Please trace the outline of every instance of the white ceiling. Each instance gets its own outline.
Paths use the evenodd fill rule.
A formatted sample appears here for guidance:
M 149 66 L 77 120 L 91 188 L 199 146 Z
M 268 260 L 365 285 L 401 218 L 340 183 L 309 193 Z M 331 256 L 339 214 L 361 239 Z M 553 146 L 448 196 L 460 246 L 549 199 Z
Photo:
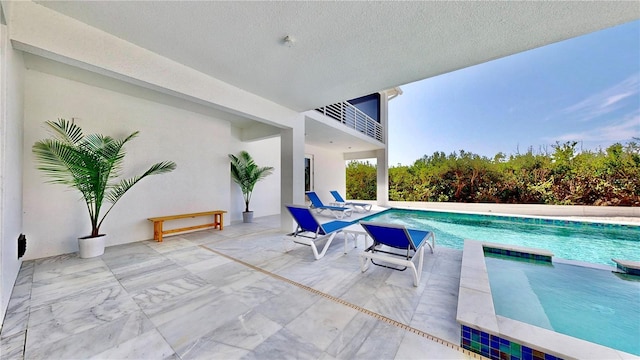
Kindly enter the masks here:
M 328 124 L 317 121 L 305 116 L 305 144 L 330 149 L 342 153 L 362 152 L 381 148 L 378 142 L 364 135 L 358 136 L 351 135 L 348 131 L 351 131 L 333 119 L 328 121 L 334 122 L 343 129 L 330 126 Z
M 532 2 L 306 2 L 199 1 L 195 2 L 133 1 L 116 2 L 110 1 L 39 1 L 38 3 L 238 87 L 298 111 L 302 111 L 398 86 L 640 18 L 640 3 L 636 1 L 563 2 L 559 1 Z M 290 48 L 282 42 L 287 34 L 295 40 Z

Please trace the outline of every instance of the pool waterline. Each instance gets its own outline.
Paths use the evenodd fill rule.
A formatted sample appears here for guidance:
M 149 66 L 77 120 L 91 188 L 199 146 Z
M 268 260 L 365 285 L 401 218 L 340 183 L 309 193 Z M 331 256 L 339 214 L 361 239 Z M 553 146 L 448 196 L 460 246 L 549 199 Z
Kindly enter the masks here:
M 640 293 L 640 278 L 627 280 L 619 277 L 609 269 L 605 270 L 593 267 L 578 266 L 560 261 L 546 262 L 527 260 L 487 252 L 485 246 L 485 258 L 495 307 L 497 314 L 547 329 L 634 354 L 640 356 L 640 344 L 636 343 L 640 336 L 640 305 L 637 300 Z
M 464 335 L 471 330 L 477 332 L 482 336 L 500 339 L 500 341 L 511 342 L 512 347 L 518 350 L 531 349 L 556 357 L 581 359 L 586 358 L 619 359 L 636 358 L 636 356 L 623 351 L 611 348 L 515 320 L 496 314 L 485 261 L 484 247 L 501 248 L 515 248 L 520 251 L 538 253 L 540 249 L 529 249 L 501 244 L 495 244 L 470 240 L 466 240 L 464 244 L 456 321 L 461 325 L 461 342 L 464 348 Z

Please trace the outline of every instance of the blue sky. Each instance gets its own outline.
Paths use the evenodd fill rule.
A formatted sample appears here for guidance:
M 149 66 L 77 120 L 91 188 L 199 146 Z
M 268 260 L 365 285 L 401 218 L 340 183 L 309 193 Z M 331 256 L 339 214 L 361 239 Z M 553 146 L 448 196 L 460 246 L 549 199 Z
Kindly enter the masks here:
M 392 100 L 389 105 L 389 166 L 408 165 L 425 155 L 438 151 L 450 153 L 461 149 L 490 157 L 499 152 L 507 154 L 524 153 L 530 146 L 537 152 L 546 148 L 549 152 L 557 141 L 579 141 L 583 149 L 605 148 L 616 142 L 624 143 L 640 136 L 640 20 L 615 27 L 417 82 L 401 86 L 404 94 Z

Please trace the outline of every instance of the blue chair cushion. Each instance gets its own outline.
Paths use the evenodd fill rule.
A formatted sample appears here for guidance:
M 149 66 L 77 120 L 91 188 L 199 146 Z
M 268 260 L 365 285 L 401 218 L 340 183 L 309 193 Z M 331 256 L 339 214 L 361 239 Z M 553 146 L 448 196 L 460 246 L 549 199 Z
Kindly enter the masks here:
M 304 207 L 292 206 L 286 205 L 287 208 L 298 225 L 303 231 L 318 232 L 321 236 L 326 234 L 318 222 L 308 208 Z
M 341 221 L 336 221 L 338 220 L 323 224 L 322 223 L 322 227 L 326 233 L 330 233 L 338 230 L 351 225 L 353 224 L 351 222 Z
M 337 191 L 330 191 L 330 192 L 333 196 L 336 201 L 339 202 L 343 203 L 346 202 L 341 196 L 339 192 Z
M 403 228 L 397 227 L 392 227 L 384 226 L 384 224 L 372 224 L 361 224 L 371 236 L 375 242 L 383 244 L 392 247 L 396 248 L 405 249 L 410 247 L 410 242 Z
M 334 232 L 352 224 L 351 222 L 341 221 L 332 221 L 321 225 L 313 215 L 309 208 L 304 206 L 292 205 L 285 205 L 302 231 L 307 231 L 324 235 Z
M 309 191 L 311 192 L 306 192 L 306 194 L 309 199 L 314 207 L 325 207 L 325 206 L 322 202 L 318 196 L 315 192 Z
M 417 230 L 411 229 L 407 229 L 410 235 L 415 249 L 417 249 L 421 246 L 423 245 L 423 244 L 430 232 L 428 231 Z
M 395 248 L 402 249 L 406 249 L 411 248 L 415 250 L 419 249 L 424 244 L 426 236 L 431 232 L 422 230 L 406 229 L 404 226 L 392 224 L 375 223 L 367 222 L 361 222 L 361 224 L 369 234 L 375 242 Z

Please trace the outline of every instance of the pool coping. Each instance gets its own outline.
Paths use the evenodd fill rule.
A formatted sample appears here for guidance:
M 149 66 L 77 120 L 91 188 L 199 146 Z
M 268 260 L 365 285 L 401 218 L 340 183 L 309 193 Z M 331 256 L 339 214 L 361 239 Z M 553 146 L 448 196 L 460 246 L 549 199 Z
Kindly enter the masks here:
M 420 208 L 404 206 L 392 206 L 380 212 L 396 209 L 408 211 L 422 211 L 444 213 L 451 213 L 467 215 L 474 215 L 498 218 L 502 218 L 507 221 L 516 219 L 520 221 L 530 222 L 534 224 L 552 225 L 559 226 L 571 226 L 582 225 L 598 227 L 610 227 L 630 228 L 636 230 L 640 230 L 640 222 L 633 222 L 616 220 L 598 219 L 589 219 L 588 217 L 578 216 L 556 215 L 536 215 L 512 213 L 508 213 L 485 211 L 461 210 L 430 208 Z M 377 215 L 380 213 L 376 213 L 369 216 Z
M 640 207 L 600 206 L 566 205 L 529 204 L 472 203 L 442 202 L 388 201 L 388 207 L 447 212 L 458 212 L 480 214 L 492 214 L 510 216 L 536 217 L 591 222 L 619 224 L 626 224 L 640 226 Z
M 613 262 L 616 263 L 617 268 L 625 273 L 633 275 L 640 275 L 640 262 L 618 259 L 612 259 Z
M 483 332 L 524 345 L 554 356 L 569 359 L 640 359 L 639 357 L 632 354 L 587 341 L 515 320 L 496 315 L 485 261 L 484 246 L 488 247 L 509 250 L 523 251 L 535 254 L 552 254 L 545 250 L 470 240 L 465 240 L 464 243 L 460 279 L 458 303 L 456 320 L 461 325 L 477 329 Z

